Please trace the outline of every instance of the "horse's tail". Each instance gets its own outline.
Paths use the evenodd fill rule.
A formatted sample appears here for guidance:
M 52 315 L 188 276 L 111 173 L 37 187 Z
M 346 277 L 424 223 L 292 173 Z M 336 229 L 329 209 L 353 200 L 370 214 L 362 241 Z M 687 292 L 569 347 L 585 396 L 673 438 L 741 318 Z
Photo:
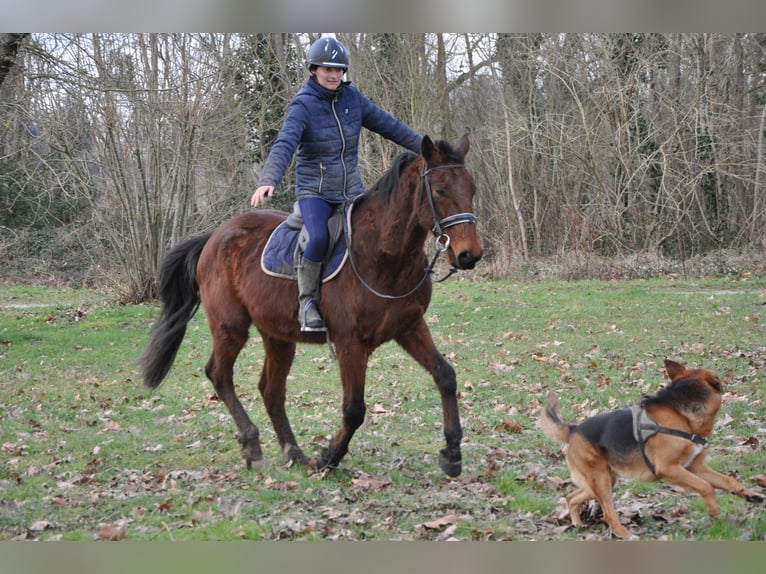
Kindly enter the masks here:
M 145 385 L 153 389 L 162 382 L 170 370 L 184 337 L 187 325 L 200 306 L 200 297 L 196 271 L 201 253 L 211 234 L 207 233 L 193 238 L 176 245 L 164 258 L 159 275 L 160 284 L 159 288 L 161 305 L 161 311 L 154 328 L 152 339 L 141 354 L 138 362 L 141 368 Z

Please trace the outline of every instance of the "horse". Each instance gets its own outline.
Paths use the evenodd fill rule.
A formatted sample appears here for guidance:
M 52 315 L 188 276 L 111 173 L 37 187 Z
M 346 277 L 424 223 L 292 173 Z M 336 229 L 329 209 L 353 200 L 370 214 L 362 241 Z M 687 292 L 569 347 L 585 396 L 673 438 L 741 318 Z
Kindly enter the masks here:
M 336 468 L 348 451 L 350 441 L 365 419 L 365 378 L 369 356 L 382 344 L 393 339 L 432 376 L 440 394 L 446 445 L 439 453 L 439 466 L 450 478 L 460 475 L 462 468 L 461 448 L 462 431 L 458 407 L 456 372 L 437 349 L 424 317 L 432 296 L 433 266 L 439 254 L 447 252 L 452 271 L 473 269 L 483 254 L 473 211 L 475 182 L 464 161 L 470 143 L 466 133 L 456 146 L 424 136 L 420 155 L 404 151 L 374 185 L 358 197 L 348 218 L 348 261 L 335 277 L 321 286 L 319 304 L 327 332 L 301 332 L 298 317 L 298 295 L 296 282 L 266 274 L 261 265 L 262 251 L 272 232 L 289 214 L 274 209 L 260 209 L 233 217 L 212 231 L 178 243 L 164 256 L 159 273 L 160 313 L 153 328 L 153 335 L 138 360 L 146 387 L 155 389 L 169 372 L 190 320 L 202 304 L 212 336 L 212 352 L 204 372 L 237 425 L 241 454 L 248 469 L 263 462 L 258 428 L 250 419 L 235 392 L 232 367 L 248 340 L 251 324 L 261 336 L 264 358 L 258 388 L 286 463 L 319 470 Z M 342 426 L 314 458 L 307 457 L 298 444 L 285 411 L 286 381 L 299 343 L 330 344 L 339 368 L 342 391 Z M 430 233 L 435 236 L 435 255 L 429 267 L 426 243 Z

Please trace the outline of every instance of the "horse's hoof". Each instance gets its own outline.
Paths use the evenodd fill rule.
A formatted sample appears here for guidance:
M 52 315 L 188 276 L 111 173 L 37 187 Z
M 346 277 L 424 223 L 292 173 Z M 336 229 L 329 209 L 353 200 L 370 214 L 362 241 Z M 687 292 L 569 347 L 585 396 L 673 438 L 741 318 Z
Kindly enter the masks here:
M 310 460 L 298 446 L 292 445 L 285 448 L 284 453 L 285 461 L 288 467 L 293 465 L 306 466 L 310 464 Z
M 250 426 L 246 431 L 238 434 L 237 439 L 241 446 L 241 455 L 245 462 L 248 470 L 252 470 L 254 463 L 256 468 L 260 468 L 263 455 L 260 445 L 258 429 L 254 426 Z
M 327 463 L 321 454 L 310 459 L 309 466 L 316 471 L 322 471 L 327 465 Z
M 456 477 L 460 475 L 462 471 L 462 461 L 458 454 L 457 460 L 450 460 L 448 450 L 444 449 L 439 452 L 439 464 L 444 473 L 451 477 Z
M 330 463 L 331 457 L 328 449 L 324 448 L 321 453 L 317 455 L 309 461 L 309 466 L 317 471 L 321 471 L 326 469 L 331 470 L 337 466 Z
M 318 457 L 314 457 L 309 459 L 308 466 L 314 473 L 319 474 L 325 475 L 332 471 L 332 467 L 331 467 L 325 462 L 318 460 Z

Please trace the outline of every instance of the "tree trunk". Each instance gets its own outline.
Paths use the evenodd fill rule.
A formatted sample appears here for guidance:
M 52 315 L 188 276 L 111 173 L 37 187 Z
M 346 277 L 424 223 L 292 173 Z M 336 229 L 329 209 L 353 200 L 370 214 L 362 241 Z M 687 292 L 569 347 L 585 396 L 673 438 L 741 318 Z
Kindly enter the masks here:
M 20 46 L 29 33 L 0 33 L 0 88 L 16 62 L 16 56 Z

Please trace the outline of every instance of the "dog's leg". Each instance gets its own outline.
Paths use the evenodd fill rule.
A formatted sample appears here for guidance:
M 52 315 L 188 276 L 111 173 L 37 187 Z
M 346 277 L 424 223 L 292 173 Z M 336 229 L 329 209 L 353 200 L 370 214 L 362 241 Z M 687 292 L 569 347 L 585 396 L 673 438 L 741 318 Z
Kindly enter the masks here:
M 717 518 L 719 514 L 719 507 L 715 497 L 713 485 L 709 482 L 678 464 L 665 466 L 659 461 L 655 463 L 657 476 L 662 478 L 673 484 L 695 491 L 702 497 L 708 514 L 713 518 Z
M 620 538 L 630 538 L 634 536 L 620 523 L 619 516 L 614 505 L 611 483 L 611 477 L 607 480 L 600 477 L 586 487 L 581 487 L 566 497 L 572 523 L 576 526 L 584 526 L 580 514 L 581 505 L 586 501 L 592 499 L 597 500 L 602 509 L 604 522 L 610 527 L 613 534 Z
M 571 522 L 575 526 L 581 527 L 584 526 L 580 513 L 582 504 L 586 501 L 595 497 L 590 491 L 590 490 L 584 487 L 581 487 L 566 496 L 566 500 L 570 515 Z
M 690 471 L 709 483 L 713 488 L 729 492 L 743 498 L 749 502 L 760 503 L 764 502 L 765 498 L 762 494 L 756 492 L 749 489 L 733 478 L 715 471 L 707 465 L 706 461 L 701 456 L 689 467 Z
M 567 454 L 567 461 L 572 475 L 572 479 L 580 488 L 567 497 L 571 518 L 574 525 L 582 526 L 579 510 L 582 503 L 590 499 L 596 499 L 600 504 L 603 514 L 603 519 L 611 529 L 613 534 L 620 538 L 631 538 L 631 533 L 620 523 L 618 514 L 614 506 L 612 490 L 614 483 L 614 478 L 608 463 L 589 442 L 582 440 L 572 440 Z
M 603 520 L 611 529 L 613 535 L 622 538 L 631 538 L 632 534 L 620 523 L 619 516 L 614 505 L 611 476 L 607 476 L 599 475 L 593 485 L 596 498 L 601 506 L 603 513 Z

